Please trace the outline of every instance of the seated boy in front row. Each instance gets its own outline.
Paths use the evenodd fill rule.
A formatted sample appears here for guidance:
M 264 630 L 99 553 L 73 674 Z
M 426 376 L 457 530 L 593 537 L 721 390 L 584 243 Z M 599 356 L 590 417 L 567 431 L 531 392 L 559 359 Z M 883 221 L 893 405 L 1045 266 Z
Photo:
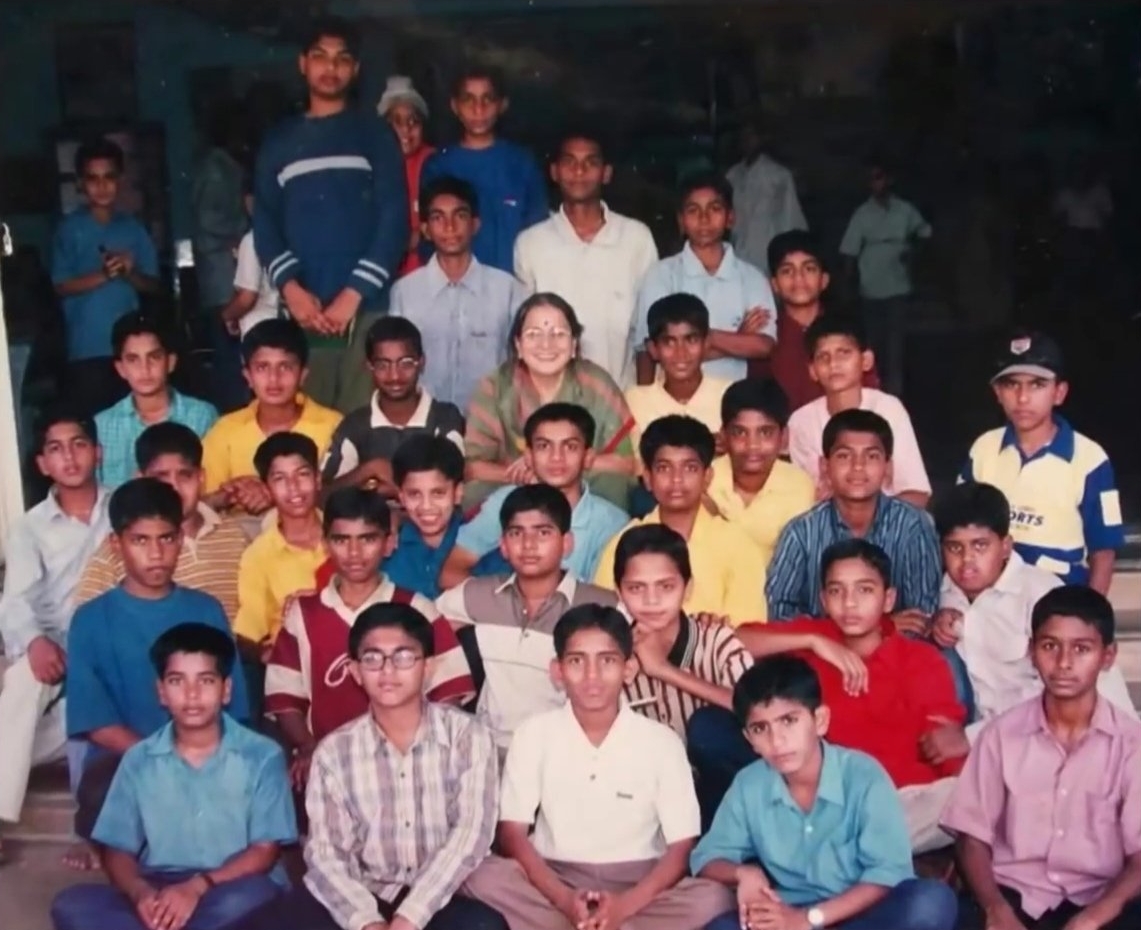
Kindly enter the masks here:
M 1114 613 L 1105 597 L 1088 588 L 1067 585 L 1046 595 L 1033 610 L 1031 658 L 1045 688 L 1045 694 L 1020 703 L 989 723 L 975 744 L 942 820 L 944 828 L 956 835 L 960 869 L 974 900 L 964 911 L 963 930 L 1135 930 L 1141 926 L 1141 724 L 1098 693 L 1099 676 L 1116 658 Z
M 734 709 L 749 742 L 761 759 L 739 773 L 709 829 L 689 858 L 693 873 L 735 889 L 738 906 L 708 925 L 709 930 L 823 930 L 953 930 L 958 910 L 955 894 L 942 882 L 915 878 L 904 813 L 888 775 L 876 761 L 862 753 L 834 746 L 824 740 L 829 727 L 829 709 L 822 701 L 819 679 L 805 660 L 791 656 L 769 656 L 745 673 L 734 689 Z
M 513 930 L 564 930 L 568 926 L 587 930 L 695 930 L 732 905 L 732 895 L 714 883 L 686 877 L 689 854 L 700 831 L 700 817 L 690 769 L 681 740 L 665 726 L 634 713 L 622 700 L 623 686 L 635 675 L 633 634 L 626 618 L 614 608 L 585 603 L 566 612 L 554 628 L 556 658 L 550 672 L 567 694 L 568 705 L 531 716 L 516 729 L 504 770 L 497 839 L 503 857 L 491 856 L 466 880 L 464 891 L 502 913 Z
M 288 884 L 278 860 L 281 845 L 296 843 L 298 832 L 284 757 L 276 743 L 249 730 L 223 711 L 231 695 L 236 649 L 231 635 L 200 623 L 183 623 L 166 630 L 151 646 L 150 657 L 158 678 L 158 697 L 172 721 L 125 752 L 93 831 L 93 840 L 106 849 L 104 862 L 110 884 L 81 885 L 65 889 L 52 904 L 54 930 L 192 928 L 196 930 L 223 930 L 278 896 Z M 171 816 L 178 809 L 185 817 Z

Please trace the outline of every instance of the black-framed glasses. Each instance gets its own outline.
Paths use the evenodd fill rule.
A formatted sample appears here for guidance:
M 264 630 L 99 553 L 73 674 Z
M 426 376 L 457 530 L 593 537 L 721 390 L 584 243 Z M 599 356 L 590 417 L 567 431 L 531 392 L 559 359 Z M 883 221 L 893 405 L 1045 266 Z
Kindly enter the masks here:
M 367 650 L 361 654 L 358 661 L 361 667 L 370 671 L 382 671 L 389 663 L 397 670 L 406 671 L 411 669 L 424 658 L 419 652 L 410 648 L 400 648 L 391 653 L 386 653 L 380 650 Z

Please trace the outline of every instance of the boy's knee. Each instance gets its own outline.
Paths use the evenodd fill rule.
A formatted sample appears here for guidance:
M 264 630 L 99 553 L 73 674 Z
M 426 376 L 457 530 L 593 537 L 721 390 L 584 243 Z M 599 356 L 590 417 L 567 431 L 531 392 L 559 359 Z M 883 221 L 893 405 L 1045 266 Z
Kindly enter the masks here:
M 704 930 L 740 930 L 741 921 L 739 915 L 735 910 L 721 915 L 705 925 Z
M 66 888 L 58 893 L 52 902 L 50 910 L 51 921 L 54 930 L 81 930 L 86 925 L 90 926 L 93 919 L 98 920 L 100 913 L 117 893 L 108 885 L 83 884 Z
M 266 875 L 256 875 L 221 884 L 212 889 L 202 900 L 199 907 L 201 913 L 195 915 L 207 926 L 226 926 L 270 903 L 283 893 L 283 889 Z
M 957 922 L 958 900 L 951 888 L 943 882 L 930 879 L 911 879 L 898 886 L 893 893 L 898 899 L 898 930 L 953 930 Z

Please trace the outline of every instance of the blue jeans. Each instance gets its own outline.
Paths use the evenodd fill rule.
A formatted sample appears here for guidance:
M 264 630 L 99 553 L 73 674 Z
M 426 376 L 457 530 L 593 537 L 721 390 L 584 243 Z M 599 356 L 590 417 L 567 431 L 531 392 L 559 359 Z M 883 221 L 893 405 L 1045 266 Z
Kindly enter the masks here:
M 697 773 L 696 786 L 702 817 L 703 831 L 708 828 L 717 809 L 739 771 L 757 760 L 757 756 L 745 738 L 740 724 L 732 713 L 720 707 L 707 706 L 699 709 L 691 716 L 686 728 L 686 738 L 689 758 Z
M 967 714 L 965 723 L 970 723 L 975 719 L 976 711 L 973 689 L 965 663 L 954 647 L 940 650 L 951 671 L 957 698 L 966 710 Z
M 85 884 L 67 888 L 56 897 L 50 910 L 54 930 L 147 930 L 130 900 L 119 890 L 105 884 Z M 265 875 L 255 875 L 220 884 L 208 891 L 201 899 L 186 926 L 186 930 L 227 930 L 283 893 L 282 887 Z M 153 887 L 162 888 L 185 880 L 195 873 L 179 872 L 151 873 L 146 878 Z
M 928 879 L 908 879 L 896 886 L 878 903 L 859 915 L 841 923 L 832 925 L 831 930 L 954 930 L 958 913 L 958 900 L 950 888 L 942 882 Z M 706 925 L 705 930 L 740 930 L 740 917 L 735 911 L 723 915 Z

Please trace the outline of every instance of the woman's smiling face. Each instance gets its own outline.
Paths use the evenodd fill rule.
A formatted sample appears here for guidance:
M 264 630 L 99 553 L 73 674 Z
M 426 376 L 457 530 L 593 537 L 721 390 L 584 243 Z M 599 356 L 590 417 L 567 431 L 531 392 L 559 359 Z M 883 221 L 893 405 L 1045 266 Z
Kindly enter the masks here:
M 577 343 L 568 320 L 560 309 L 547 305 L 538 305 L 529 311 L 523 321 L 515 346 L 518 357 L 532 373 L 542 376 L 554 376 L 562 373 L 571 362 L 577 349 Z

